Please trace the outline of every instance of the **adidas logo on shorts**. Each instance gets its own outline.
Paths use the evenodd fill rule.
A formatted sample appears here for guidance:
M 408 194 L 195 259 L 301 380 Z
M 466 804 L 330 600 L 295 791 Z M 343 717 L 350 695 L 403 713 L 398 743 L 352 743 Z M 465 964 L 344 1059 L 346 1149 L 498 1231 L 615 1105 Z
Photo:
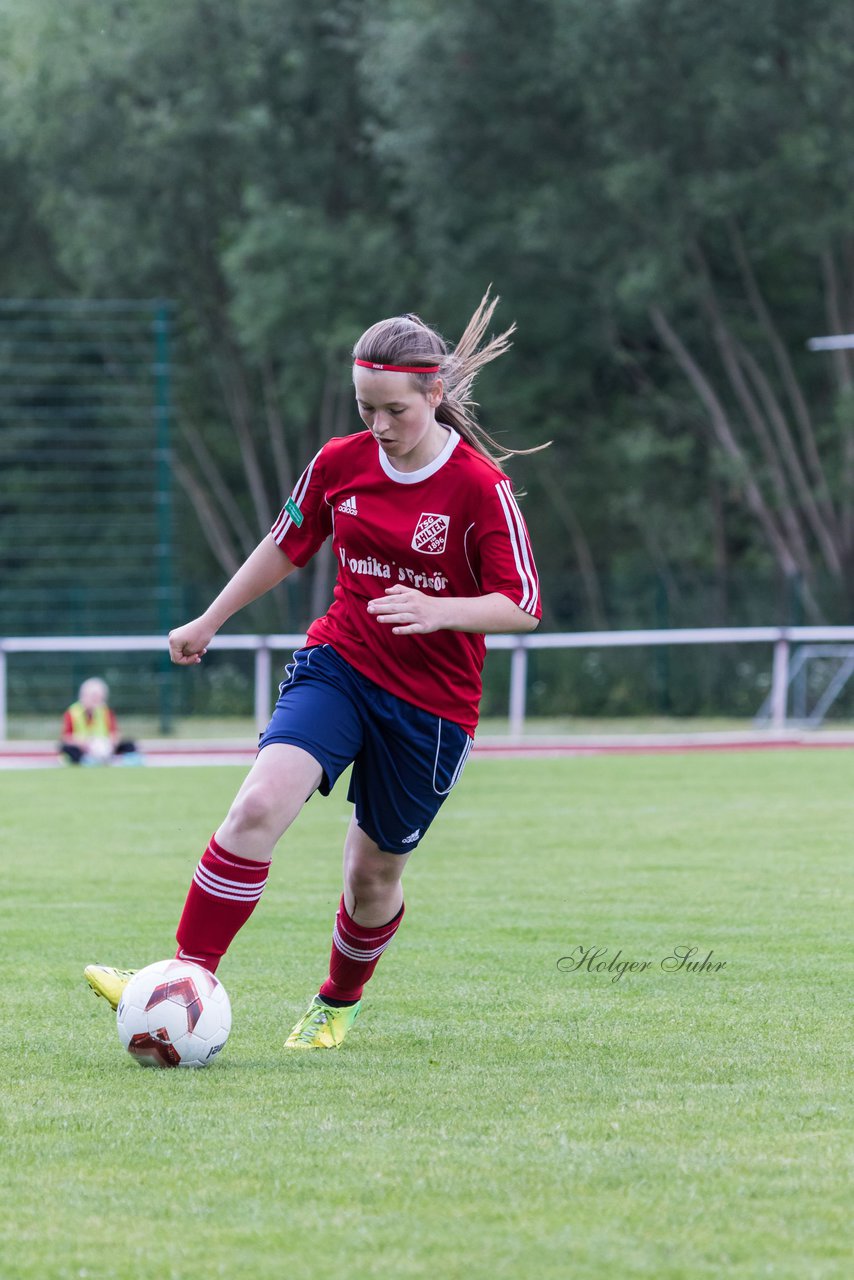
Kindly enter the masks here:
M 414 842 L 420 838 L 421 832 L 419 828 L 406 837 L 402 839 L 401 843 L 405 844 Z
M 352 495 L 340 503 L 337 509 L 340 512 L 355 516 L 358 514 L 355 495 Z

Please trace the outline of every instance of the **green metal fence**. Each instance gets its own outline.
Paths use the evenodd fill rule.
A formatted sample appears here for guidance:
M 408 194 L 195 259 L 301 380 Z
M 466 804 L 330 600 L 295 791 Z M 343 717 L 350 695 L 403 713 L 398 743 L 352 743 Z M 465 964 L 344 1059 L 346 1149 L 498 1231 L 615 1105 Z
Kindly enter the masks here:
M 170 303 L 158 301 L 0 300 L 0 633 L 8 635 L 78 635 L 166 630 L 175 617 L 170 449 L 171 404 Z M 161 720 L 169 724 L 171 681 L 160 671 L 155 683 Z

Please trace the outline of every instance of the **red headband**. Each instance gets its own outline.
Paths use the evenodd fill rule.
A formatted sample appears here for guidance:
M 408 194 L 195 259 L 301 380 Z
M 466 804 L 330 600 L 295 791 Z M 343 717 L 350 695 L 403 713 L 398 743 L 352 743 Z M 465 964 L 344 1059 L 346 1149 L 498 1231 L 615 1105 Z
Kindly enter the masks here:
M 424 366 L 402 366 L 368 361 L 359 359 L 354 360 L 355 365 L 362 367 L 380 371 L 390 371 L 414 374 L 423 374 L 438 373 L 440 369 L 440 365 Z

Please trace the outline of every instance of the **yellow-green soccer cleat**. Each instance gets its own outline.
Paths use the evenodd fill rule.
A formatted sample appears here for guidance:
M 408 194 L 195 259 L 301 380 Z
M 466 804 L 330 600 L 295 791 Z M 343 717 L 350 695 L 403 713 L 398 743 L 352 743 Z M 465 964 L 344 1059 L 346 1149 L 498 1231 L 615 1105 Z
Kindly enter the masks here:
M 127 970 L 101 965 L 88 965 L 84 971 L 85 978 L 93 992 L 107 1000 L 113 1010 L 117 1009 L 124 990 L 136 970 Z
M 359 1012 L 360 1002 L 349 1006 L 335 1007 L 325 1004 L 320 997 L 315 996 L 306 1013 L 293 1029 L 284 1046 L 293 1049 L 336 1048 L 340 1046 Z

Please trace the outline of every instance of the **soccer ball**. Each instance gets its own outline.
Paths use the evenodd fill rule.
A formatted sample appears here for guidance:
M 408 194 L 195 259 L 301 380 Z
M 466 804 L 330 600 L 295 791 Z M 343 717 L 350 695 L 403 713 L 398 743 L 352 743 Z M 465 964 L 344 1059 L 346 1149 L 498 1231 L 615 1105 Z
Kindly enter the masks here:
M 210 1064 L 226 1043 L 232 1020 L 230 1002 L 225 989 L 215 976 L 199 965 L 178 959 L 168 959 L 150 965 L 136 973 L 125 988 L 117 1010 L 117 1031 L 123 1046 L 142 1065 L 161 1067 L 202 1067 Z
M 94 764 L 105 764 L 109 762 L 113 755 L 113 748 L 112 743 L 109 738 L 101 737 L 95 737 L 89 741 L 87 748 L 87 756 L 90 762 Z

